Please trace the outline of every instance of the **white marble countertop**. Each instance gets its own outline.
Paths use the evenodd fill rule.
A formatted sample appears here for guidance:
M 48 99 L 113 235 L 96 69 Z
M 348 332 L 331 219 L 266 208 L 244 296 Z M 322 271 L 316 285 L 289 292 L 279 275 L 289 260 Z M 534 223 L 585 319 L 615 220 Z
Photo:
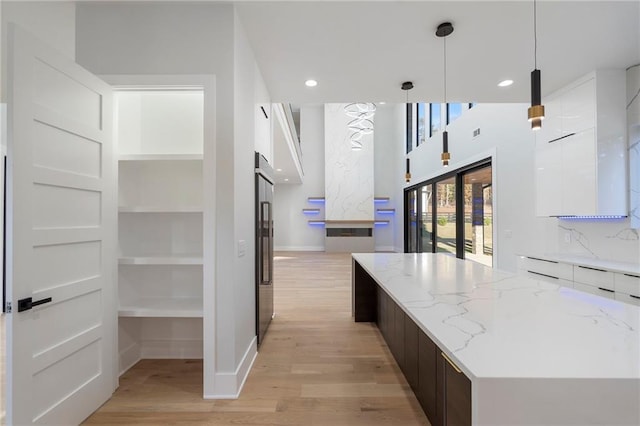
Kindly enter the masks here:
M 493 269 L 474 262 L 461 260 L 445 254 L 356 253 L 353 257 L 429 336 L 471 379 L 498 378 L 640 378 L 640 307 L 581 292 L 554 284 Z
M 609 271 L 629 274 L 640 275 L 640 263 L 633 263 L 599 259 L 576 255 L 566 254 L 534 254 L 526 253 L 521 256 L 532 257 L 547 260 L 574 264 L 589 267 L 604 269 Z

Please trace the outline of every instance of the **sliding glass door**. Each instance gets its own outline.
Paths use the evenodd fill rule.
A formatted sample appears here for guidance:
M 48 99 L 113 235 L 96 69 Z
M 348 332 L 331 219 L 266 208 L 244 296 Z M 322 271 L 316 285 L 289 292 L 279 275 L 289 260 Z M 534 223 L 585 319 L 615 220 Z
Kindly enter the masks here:
M 492 242 L 493 231 L 492 208 L 492 184 L 491 167 L 487 166 L 463 174 L 464 196 L 464 226 L 465 258 L 472 259 L 489 266 L 492 266 L 493 240 Z
M 453 171 L 405 190 L 405 252 L 433 252 L 449 253 L 461 258 L 467 258 L 487 265 L 492 266 L 493 246 L 492 183 L 492 170 L 490 161 L 486 160 L 468 167 Z

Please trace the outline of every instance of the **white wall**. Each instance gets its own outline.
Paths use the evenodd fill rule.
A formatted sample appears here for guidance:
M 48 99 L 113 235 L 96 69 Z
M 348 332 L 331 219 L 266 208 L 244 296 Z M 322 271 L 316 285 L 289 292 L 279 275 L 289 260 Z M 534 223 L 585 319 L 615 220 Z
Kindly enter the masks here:
M 630 190 L 630 207 L 631 227 L 635 229 L 640 229 L 640 63 L 627 71 L 627 112 L 628 134 L 629 158 L 630 180 L 629 178 Z
M 494 266 L 501 269 L 516 271 L 516 254 L 557 253 L 568 253 L 613 260 L 638 263 L 640 253 L 637 232 L 629 229 L 629 220 L 615 221 L 570 221 L 551 218 L 539 218 L 535 216 L 534 145 L 534 135 L 526 119 L 527 104 L 480 104 L 465 112 L 463 116 L 449 126 L 449 145 L 452 161 L 449 171 L 492 155 L 495 180 L 493 184 L 495 209 L 494 214 L 495 239 L 494 250 Z M 440 163 L 441 135 L 437 135 L 410 153 L 413 177 L 412 185 L 445 172 Z M 472 133 L 478 126 L 481 130 L 481 136 L 473 140 Z M 565 236 L 568 232 L 570 242 L 565 242 Z
M 253 192 L 254 108 L 256 102 L 254 88 L 256 66 L 236 17 L 233 5 L 216 3 L 170 3 L 158 2 L 122 3 L 114 2 L 96 3 L 86 2 L 77 5 L 77 62 L 97 74 L 211 74 L 216 76 L 216 192 L 216 266 L 215 289 L 215 365 L 216 379 L 213 387 L 205 381 L 205 394 L 211 396 L 231 396 L 239 390 L 251 352 L 255 350 L 255 310 L 253 264 Z M 244 256 L 238 257 L 238 240 L 243 240 L 246 245 Z
M 309 225 L 307 220 L 318 219 L 324 219 L 324 204 L 308 204 L 307 197 L 324 197 L 325 185 L 324 142 L 324 108 L 321 104 L 317 106 L 302 106 L 300 112 L 300 134 L 302 155 L 304 159 L 304 169 L 305 173 L 303 183 L 299 185 L 279 184 L 275 185 L 274 210 L 274 241 L 276 250 L 307 251 L 324 251 L 324 227 Z M 302 213 L 302 208 L 320 208 L 320 215 L 306 215 Z
M 404 104 L 394 104 L 392 105 L 379 105 L 376 112 L 373 138 L 375 147 L 374 156 L 374 196 L 379 197 L 389 197 L 390 201 L 386 203 L 375 203 L 373 208 L 390 208 L 395 209 L 395 214 L 375 214 L 375 220 L 390 220 L 389 225 L 377 225 L 374 230 L 376 251 L 403 251 L 403 202 L 402 189 L 404 182 L 404 169 L 399 166 L 404 160 Z M 397 236 L 401 238 L 396 241 Z

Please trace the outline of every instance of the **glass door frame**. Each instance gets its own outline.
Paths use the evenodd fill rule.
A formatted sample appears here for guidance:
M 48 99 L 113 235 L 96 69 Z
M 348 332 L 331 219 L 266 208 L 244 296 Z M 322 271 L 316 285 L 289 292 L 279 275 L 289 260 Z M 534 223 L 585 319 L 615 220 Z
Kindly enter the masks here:
M 455 196 L 456 206 L 456 257 L 460 259 L 464 259 L 464 251 L 465 247 L 464 236 L 464 174 L 472 172 L 487 167 L 493 167 L 492 158 L 489 157 L 460 168 L 452 170 L 432 178 L 404 188 L 404 249 L 405 253 L 409 252 L 410 225 L 409 220 L 409 193 L 416 190 L 416 221 L 422 214 L 422 210 L 421 197 L 418 196 L 422 187 L 428 185 L 432 185 L 432 191 L 434 191 L 431 202 L 432 228 L 433 232 L 431 253 L 435 253 L 437 248 L 437 197 L 435 193 L 437 183 L 451 178 L 455 178 L 456 192 Z M 422 242 L 420 239 L 419 227 L 415 226 L 417 235 L 414 236 L 417 242 L 417 253 L 422 252 Z M 495 212 L 495 207 L 491 210 Z

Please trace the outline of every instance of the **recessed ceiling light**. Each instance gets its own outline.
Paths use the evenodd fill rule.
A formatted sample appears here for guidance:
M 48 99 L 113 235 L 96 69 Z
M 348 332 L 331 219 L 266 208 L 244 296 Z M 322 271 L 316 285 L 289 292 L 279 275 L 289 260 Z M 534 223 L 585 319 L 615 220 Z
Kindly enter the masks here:
M 382 105 L 386 104 L 386 102 L 382 101 L 380 101 L 379 104 Z
M 276 171 L 278 172 L 282 172 L 282 169 L 281 168 L 277 168 Z
M 287 178 L 285 178 L 284 181 L 287 182 L 290 180 Z
M 310 79 L 305 81 L 305 85 L 308 87 L 313 87 L 317 86 L 318 82 L 316 80 Z
M 507 79 L 498 83 L 498 86 L 501 87 L 507 87 L 513 84 L 514 81 L 509 79 Z

